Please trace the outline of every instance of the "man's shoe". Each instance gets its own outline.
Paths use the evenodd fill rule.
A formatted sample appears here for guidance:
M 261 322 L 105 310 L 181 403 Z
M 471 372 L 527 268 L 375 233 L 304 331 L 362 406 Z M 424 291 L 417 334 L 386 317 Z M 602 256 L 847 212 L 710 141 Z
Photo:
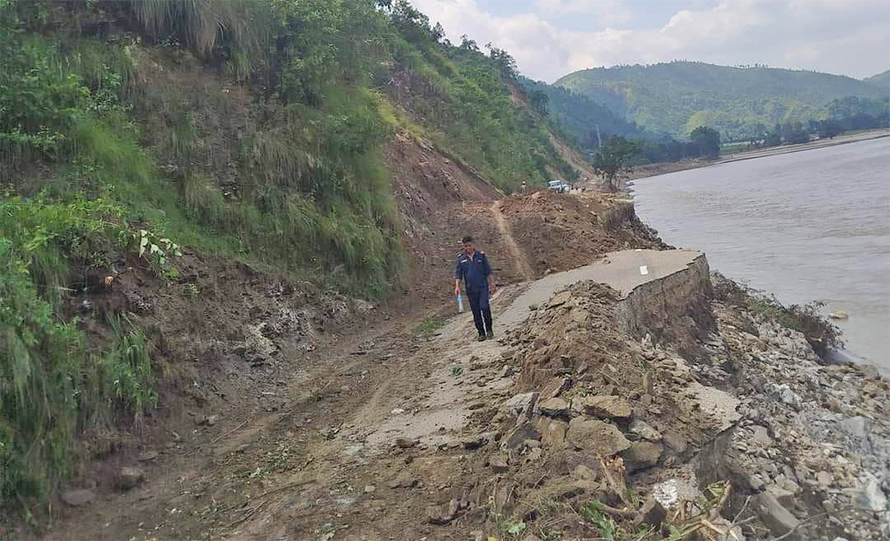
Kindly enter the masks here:
M 486 340 L 487 339 L 485 335 L 482 335 L 480 334 L 477 339 L 480 342 L 482 342 Z
M 486 335 L 487 339 L 492 339 L 494 337 L 493 333 L 494 332 L 489 330 Z

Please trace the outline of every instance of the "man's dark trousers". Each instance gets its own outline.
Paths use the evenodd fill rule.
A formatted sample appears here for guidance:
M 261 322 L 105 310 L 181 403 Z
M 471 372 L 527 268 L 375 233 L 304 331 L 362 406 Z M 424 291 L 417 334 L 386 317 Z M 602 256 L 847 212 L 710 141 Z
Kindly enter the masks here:
M 493 332 L 492 323 L 492 318 L 489 301 L 489 290 L 487 285 L 480 288 L 471 288 L 467 290 L 467 294 L 473 315 L 476 328 L 480 336 L 485 336 L 487 327 L 489 332 Z

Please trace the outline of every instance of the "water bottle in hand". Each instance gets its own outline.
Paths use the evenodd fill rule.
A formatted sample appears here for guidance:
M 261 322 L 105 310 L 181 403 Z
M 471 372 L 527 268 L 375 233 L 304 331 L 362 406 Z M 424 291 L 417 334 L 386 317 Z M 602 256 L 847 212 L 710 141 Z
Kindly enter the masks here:
M 459 292 L 457 296 L 458 309 L 460 313 L 464 313 L 464 309 L 462 300 L 462 296 Z

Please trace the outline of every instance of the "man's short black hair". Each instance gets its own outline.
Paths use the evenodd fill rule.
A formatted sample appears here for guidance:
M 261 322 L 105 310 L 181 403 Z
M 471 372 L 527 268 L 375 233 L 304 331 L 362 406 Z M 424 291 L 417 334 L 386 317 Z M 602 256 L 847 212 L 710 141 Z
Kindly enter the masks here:
M 464 236 L 462 239 L 462 243 L 465 244 L 469 243 L 473 243 L 474 241 L 472 236 Z

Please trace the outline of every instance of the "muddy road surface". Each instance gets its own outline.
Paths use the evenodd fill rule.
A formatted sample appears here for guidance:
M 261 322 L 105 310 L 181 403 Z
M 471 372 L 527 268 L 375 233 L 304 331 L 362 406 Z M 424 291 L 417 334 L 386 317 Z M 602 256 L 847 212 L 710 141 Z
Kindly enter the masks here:
M 50 529 L 45 538 L 62 540 L 271 539 L 466 539 L 467 532 L 434 530 L 426 516 L 429 506 L 438 504 L 444 494 L 459 496 L 478 482 L 475 478 L 462 480 L 467 442 L 487 420 L 481 416 L 494 404 L 515 394 L 516 378 L 498 362 L 508 347 L 497 339 L 477 344 L 470 314 L 462 314 L 436 330 L 421 329 L 416 316 L 389 321 L 342 338 L 336 346 L 319 352 L 281 393 L 290 393 L 286 403 L 275 412 L 253 411 L 240 418 L 228 419 L 195 440 L 130 459 L 145 473 L 145 481 L 132 490 L 95 503 L 86 511 L 69 513 Z M 558 290 L 584 279 L 602 281 L 623 292 L 686 267 L 699 253 L 644 251 L 615 252 L 589 266 L 500 289 L 492 300 L 498 337 L 522 324 L 533 305 L 545 302 Z

